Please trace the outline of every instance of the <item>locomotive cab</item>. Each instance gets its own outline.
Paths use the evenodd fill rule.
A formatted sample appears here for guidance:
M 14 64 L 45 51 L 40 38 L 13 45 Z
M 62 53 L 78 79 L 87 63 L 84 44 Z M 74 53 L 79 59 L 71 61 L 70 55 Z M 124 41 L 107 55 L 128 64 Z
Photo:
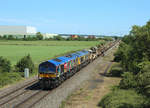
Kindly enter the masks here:
M 56 73 L 57 75 L 56 71 L 57 72 L 56 70 L 56 66 L 53 64 L 47 61 L 48 62 L 45 62 L 39 65 L 39 79 L 47 78 L 56 77 Z
M 39 65 L 39 73 L 55 73 L 56 71 L 56 66 L 53 64 L 48 62 L 48 61 L 46 62 L 45 62 Z
M 59 76 L 63 73 L 60 71 L 64 69 L 62 69 L 64 63 L 63 61 L 56 58 L 56 59 L 49 60 L 40 64 L 39 67 L 39 73 L 38 75 L 40 87 L 43 89 L 48 88 L 53 88 L 57 86 L 61 83 L 62 79 L 59 79 Z

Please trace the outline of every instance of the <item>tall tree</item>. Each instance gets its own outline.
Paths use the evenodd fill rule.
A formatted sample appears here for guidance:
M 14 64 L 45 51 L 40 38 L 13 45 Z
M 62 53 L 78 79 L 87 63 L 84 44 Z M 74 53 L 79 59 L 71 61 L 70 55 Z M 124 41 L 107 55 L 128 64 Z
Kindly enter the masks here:
M 36 33 L 36 38 L 39 40 L 43 40 L 43 35 L 39 32 Z

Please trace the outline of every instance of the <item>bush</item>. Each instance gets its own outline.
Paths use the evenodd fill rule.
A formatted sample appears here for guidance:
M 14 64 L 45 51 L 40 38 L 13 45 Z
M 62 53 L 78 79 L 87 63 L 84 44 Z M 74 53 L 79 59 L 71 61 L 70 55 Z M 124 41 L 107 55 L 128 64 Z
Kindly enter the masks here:
M 30 56 L 30 55 L 23 57 L 18 63 L 17 61 L 16 67 L 15 65 L 16 71 L 23 72 L 24 72 L 25 67 L 26 68 L 29 68 L 30 72 L 32 73 L 34 69 L 34 64 Z
M 6 72 L 8 73 L 1 73 L 0 76 L 0 87 L 2 87 L 6 85 L 10 84 L 21 79 L 21 75 L 20 74 L 15 72 L 10 73 Z
M 104 108 L 144 108 L 146 103 L 146 99 L 141 95 L 137 94 L 135 91 L 131 90 L 122 90 L 118 89 L 120 90 L 116 90 L 110 93 L 103 97 L 99 104 L 101 106 Z
M 150 73 L 148 69 L 147 72 L 142 72 L 144 73 L 140 72 L 142 73 L 138 73 L 137 77 L 138 87 L 137 87 L 139 92 L 142 93 L 148 97 L 150 96 Z
M 117 52 L 114 53 L 114 60 L 112 61 L 116 62 L 120 62 L 121 60 L 122 53 L 118 48 Z
M 120 77 L 123 72 L 122 68 L 117 66 L 118 67 L 112 67 L 110 73 L 111 76 L 116 77 Z
M 121 81 L 120 82 L 119 86 L 121 87 L 119 88 L 125 89 L 136 88 L 137 87 L 137 83 L 136 78 L 131 72 L 126 72 L 121 76 L 123 77 Z
M 1 55 L 0 60 L 0 72 L 10 72 L 11 68 L 11 64 L 10 61 L 5 58 L 4 59 Z

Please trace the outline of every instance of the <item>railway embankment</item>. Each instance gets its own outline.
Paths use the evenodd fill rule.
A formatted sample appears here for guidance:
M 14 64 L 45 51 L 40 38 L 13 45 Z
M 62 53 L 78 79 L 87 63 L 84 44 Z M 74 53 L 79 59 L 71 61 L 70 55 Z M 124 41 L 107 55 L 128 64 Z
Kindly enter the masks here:
M 108 93 L 113 85 L 117 85 L 119 83 L 120 79 L 121 78 L 110 77 L 106 77 L 105 74 L 109 71 L 111 67 L 114 63 L 112 62 L 113 58 L 113 54 L 116 50 L 116 48 L 114 48 L 106 53 L 108 54 L 104 57 L 99 59 L 100 63 L 96 64 L 96 65 L 95 69 L 91 72 L 91 77 L 80 85 L 72 94 L 67 97 L 65 101 L 62 102 L 60 108 L 99 108 L 98 104 L 100 100 L 101 100 L 104 95 Z

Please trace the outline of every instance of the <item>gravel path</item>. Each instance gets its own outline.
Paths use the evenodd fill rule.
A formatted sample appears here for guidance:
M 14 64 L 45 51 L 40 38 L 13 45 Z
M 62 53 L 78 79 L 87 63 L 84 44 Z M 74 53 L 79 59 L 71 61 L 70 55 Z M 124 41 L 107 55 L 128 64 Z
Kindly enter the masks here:
M 88 80 L 92 77 L 92 73 L 97 70 L 96 69 L 99 65 L 103 63 L 102 58 L 102 57 L 100 57 L 86 67 L 81 70 L 72 77 L 66 81 L 61 85 L 54 90 L 47 96 L 42 100 L 36 104 L 35 104 L 34 108 L 59 108 L 61 104 L 62 101 L 64 100 L 74 91 L 84 82 Z M 110 50 L 105 53 L 108 54 L 112 52 L 111 50 L 112 48 Z

